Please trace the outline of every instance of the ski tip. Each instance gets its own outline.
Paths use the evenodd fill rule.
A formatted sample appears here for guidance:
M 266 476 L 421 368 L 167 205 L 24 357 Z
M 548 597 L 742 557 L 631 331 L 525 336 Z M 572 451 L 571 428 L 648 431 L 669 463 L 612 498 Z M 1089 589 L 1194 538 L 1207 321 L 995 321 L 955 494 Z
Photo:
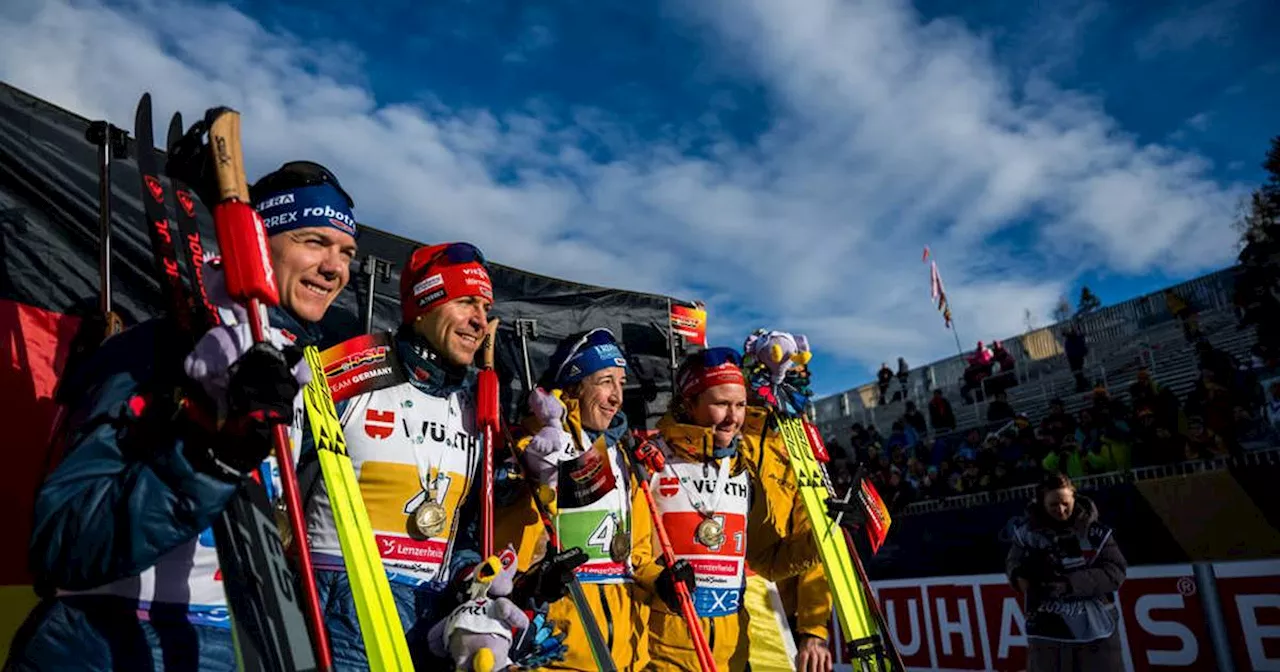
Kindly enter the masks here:
M 146 92 L 140 98 L 136 109 L 135 118 L 135 138 L 143 138 L 150 137 L 151 133 L 152 106 L 150 93 Z
M 171 118 L 168 129 L 166 147 L 166 154 L 172 153 L 175 146 L 179 144 L 184 137 L 185 131 L 181 112 L 175 112 Z

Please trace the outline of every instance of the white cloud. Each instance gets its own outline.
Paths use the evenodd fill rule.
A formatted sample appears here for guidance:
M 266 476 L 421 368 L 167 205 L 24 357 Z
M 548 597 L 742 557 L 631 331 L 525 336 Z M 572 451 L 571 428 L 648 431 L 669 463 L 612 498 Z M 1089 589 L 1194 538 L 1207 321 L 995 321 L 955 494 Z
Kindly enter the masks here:
M 700 4 L 696 17 L 762 81 L 780 110 L 767 132 L 749 147 L 718 137 L 702 158 L 687 157 L 671 144 L 644 144 L 623 123 L 598 110 L 580 110 L 568 125 L 549 118 L 452 109 L 447 100 L 417 104 L 375 99 L 358 75 L 359 52 L 312 49 L 291 36 L 275 34 L 227 6 L 191 5 L 188 0 L 150 0 L 109 9 L 92 0 L 31 2 L 0 8 L 0 78 L 78 112 L 129 124 L 138 94 L 150 88 L 159 113 L 178 108 L 189 116 L 221 103 L 243 111 L 250 174 L 260 174 L 291 158 L 311 158 L 334 168 L 355 198 L 361 220 L 420 240 L 471 239 L 499 262 L 568 279 L 709 300 L 714 339 L 737 345 L 748 328 L 764 325 L 809 332 L 819 352 L 860 371 L 902 354 L 915 364 L 949 354 L 955 347 L 928 299 L 927 268 L 917 260 L 925 243 L 939 254 L 958 326 L 968 342 L 1021 332 L 1024 309 L 1047 316 L 1074 273 L 1095 264 L 1119 272 L 1193 272 L 1227 261 L 1233 249 L 1228 221 L 1241 190 L 1209 182 L 1201 157 L 1134 141 L 1095 102 L 1040 81 L 1016 82 L 993 60 L 989 45 L 953 21 L 922 22 L 900 2 L 730 0 Z M 578 148 L 585 135 L 610 147 L 615 160 L 596 163 Z M 1041 223 L 1026 247 L 1007 238 L 1029 220 Z M 498 181 L 495 166 L 513 171 L 519 179 Z
M 1212 113 L 1204 112 L 1195 114 L 1185 122 L 1186 126 L 1198 131 L 1205 131 L 1209 126 Z

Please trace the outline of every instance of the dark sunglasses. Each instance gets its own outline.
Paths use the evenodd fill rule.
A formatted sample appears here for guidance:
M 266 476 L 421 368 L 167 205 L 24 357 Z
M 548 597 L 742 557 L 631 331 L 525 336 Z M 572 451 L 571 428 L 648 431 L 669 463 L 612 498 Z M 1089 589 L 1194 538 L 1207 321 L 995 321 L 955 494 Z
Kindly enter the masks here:
M 597 328 L 589 331 L 580 338 L 569 350 L 564 360 L 556 370 L 554 379 L 558 380 L 566 367 L 578 353 L 586 348 L 610 344 L 617 344 L 616 338 L 608 328 Z
M 443 258 L 454 264 L 474 262 L 485 265 L 485 259 L 481 250 L 472 244 L 464 243 L 451 243 L 434 255 L 425 264 L 429 266 Z
M 335 175 L 322 165 L 311 161 L 291 161 L 283 164 L 280 168 L 259 180 L 253 187 L 251 197 L 254 203 L 262 200 L 260 195 L 309 186 L 330 185 L 340 193 L 345 200 L 349 208 L 354 208 L 354 201 L 343 188 Z
M 719 346 L 706 349 L 691 355 L 686 362 L 689 366 L 699 365 L 703 368 L 714 368 L 729 363 L 741 368 L 743 361 L 741 354 L 734 348 Z

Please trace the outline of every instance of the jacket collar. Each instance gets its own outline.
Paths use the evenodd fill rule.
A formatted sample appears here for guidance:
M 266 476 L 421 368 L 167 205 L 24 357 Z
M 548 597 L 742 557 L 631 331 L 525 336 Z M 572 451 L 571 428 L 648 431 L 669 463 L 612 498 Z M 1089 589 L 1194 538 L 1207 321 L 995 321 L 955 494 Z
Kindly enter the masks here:
M 407 326 L 402 326 L 395 334 L 397 352 L 410 382 L 414 387 L 431 396 L 446 397 L 456 392 L 472 387 L 476 378 L 477 370 L 472 366 L 459 366 L 451 364 L 435 351 L 425 339 Z
M 322 339 L 323 332 L 318 323 L 304 322 L 288 311 L 278 306 L 272 306 L 267 309 L 268 320 L 272 328 L 280 329 L 295 345 L 302 347 L 318 345 Z
M 705 462 L 715 459 L 714 428 L 680 422 L 669 412 L 659 420 L 657 428 L 667 445 L 681 452 L 687 457 L 699 462 Z M 740 457 L 741 434 L 739 434 L 729 449 L 729 455 L 736 458 Z

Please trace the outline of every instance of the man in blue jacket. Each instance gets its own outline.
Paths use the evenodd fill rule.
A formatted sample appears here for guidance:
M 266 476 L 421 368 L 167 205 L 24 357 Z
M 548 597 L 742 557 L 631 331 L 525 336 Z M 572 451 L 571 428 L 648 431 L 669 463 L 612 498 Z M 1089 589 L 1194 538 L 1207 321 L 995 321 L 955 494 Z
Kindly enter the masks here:
M 256 182 L 250 194 L 267 227 L 281 305 L 268 311 L 274 346 L 252 344 L 244 324 L 214 327 L 190 352 L 182 352 L 171 319 L 154 318 L 108 340 L 68 383 L 76 392 L 59 435 L 66 456 L 38 492 L 30 551 L 30 563 L 42 600 L 17 634 L 4 670 L 236 670 L 229 619 L 210 526 L 226 506 L 246 474 L 259 468 L 270 452 L 272 425 L 288 423 L 296 446 L 304 428 L 299 389 L 307 378 L 306 364 L 298 364 L 298 347 L 322 342 L 318 323 L 347 283 L 356 247 L 352 202 L 329 171 L 311 162 L 291 162 Z M 225 420 L 216 431 L 183 415 L 158 417 L 158 393 L 177 383 L 203 395 Z

